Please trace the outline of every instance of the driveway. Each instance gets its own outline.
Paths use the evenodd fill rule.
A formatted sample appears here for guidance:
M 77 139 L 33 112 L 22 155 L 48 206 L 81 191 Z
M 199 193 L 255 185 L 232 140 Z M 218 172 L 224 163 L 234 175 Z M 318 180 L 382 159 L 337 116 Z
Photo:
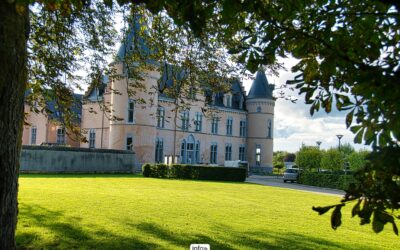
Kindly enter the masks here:
M 246 182 L 269 186 L 299 190 L 303 191 L 316 193 L 330 195 L 338 196 L 342 196 L 346 193 L 345 192 L 341 190 L 325 188 L 310 186 L 294 183 L 284 183 L 282 177 L 274 176 L 264 176 L 252 175 L 246 179 Z

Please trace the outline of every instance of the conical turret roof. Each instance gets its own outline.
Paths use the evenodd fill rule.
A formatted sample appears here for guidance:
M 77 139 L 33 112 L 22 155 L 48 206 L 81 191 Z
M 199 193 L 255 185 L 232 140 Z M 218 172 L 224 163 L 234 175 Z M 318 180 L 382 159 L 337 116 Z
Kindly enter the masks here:
M 269 84 L 266 76 L 264 71 L 262 70 L 258 70 L 260 71 L 257 71 L 256 77 L 252 84 L 251 88 L 247 97 L 249 99 L 260 98 L 273 99 L 273 97 L 272 93 L 274 89 L 274 85 Z

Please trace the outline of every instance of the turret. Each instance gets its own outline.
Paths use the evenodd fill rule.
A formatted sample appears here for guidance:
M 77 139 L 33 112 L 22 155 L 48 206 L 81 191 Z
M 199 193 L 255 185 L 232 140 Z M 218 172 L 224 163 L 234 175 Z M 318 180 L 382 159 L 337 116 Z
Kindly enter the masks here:
M 274 89 L 274 85 L 269 84 L 264 71 L 259 70 L 254 81 L 253 82 L 246 101 L 246 105 L 248 113 L 248 132 L 247 149 L 248 159 L 250 167 L 262 167 L 263 170 L 268 172 L 272 171 L 273 142 L 274 112 L 275 101 L 272 94 Z

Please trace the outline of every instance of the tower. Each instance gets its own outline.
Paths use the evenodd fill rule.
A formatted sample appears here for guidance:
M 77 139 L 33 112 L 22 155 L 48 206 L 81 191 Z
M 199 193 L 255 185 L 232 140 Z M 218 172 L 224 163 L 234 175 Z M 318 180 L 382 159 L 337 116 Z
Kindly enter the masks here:
M 139 166 L 145 162 L 154 162 L 155 143 L 156 133 L 156 122 L 154 115 L 157 111 L 157 106 L 155 102 L 158 98 L 157 87 L 157 81 L 160 77 L 159 71 L 147 69 L 141 69 L 141 76 L 144 78 L 139 81 L 143 88 L 137 87 L 137 83 L 131 76 L 131 71 L 139 64 L 133 60 L 131 56 L 134 53 L 139 53 L 144 56 L 149 54 L 150 50 L 146 45 L 144 38 L 139 33 L 142 24 L 139 16 L 135 16 L 123 41 L 119 49 L 116 60 L 113 65 L 116 74 L 120 76 L 113 79 L 111 83 L 111 95 L 110 100 L 112 117 L 116 117 L 119 119 L 110 120 L 109 145 L 109 149 L 121 149 L 132 150 L 136 153 L 135 160 L 135 165 Z M 147 63 L 154 63 L 148 59 Z
M 274 89 L 274 85 L 270 85 L 263 70 L 259 70 L 256 75 L 246 100 L 248 128 L 247 149 L 247 158 L 251 168 L 259 168 L 264 172 L 272 172 L 273 143 L 273 135 L 274 113 L 275 100 L 274 99 L 272 93 Z

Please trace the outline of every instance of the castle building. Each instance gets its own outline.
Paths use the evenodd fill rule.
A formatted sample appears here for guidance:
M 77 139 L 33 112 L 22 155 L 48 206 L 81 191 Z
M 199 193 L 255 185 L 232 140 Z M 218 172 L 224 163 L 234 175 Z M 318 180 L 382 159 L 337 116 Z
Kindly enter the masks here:
M 125 76 L 117 79 L 109 79 L 104 76 L 102 84 L 98 87 L 89 88 L 83 99 L 80 123 L 82 131 L 87 131 L 87 143 L 81 142 L 79 146 L 85 148 L 100 148 L 133 150 L 135 154 L 135 166 L 139 168 L 143 163 L 164 162 L 173 162 L 191 164 L 201 164 L 224 165 L 224 161 L 231 161 L 235 160 L 248 161 L 250 167 L 272 170 L 273 140 L 274 110 L 275 101 L 272 94 L 274 86 L 269 84 L 264 71 L 259 70 L 247 96 L 240 81 L 236 80 L 231 82 L 231 88 L 228 92 L 211 94 L 211 102 L 205 102 L 205 96 L 193 100 L 189 109 L 182 111 L 175 115 L 175 108 L 174 99 L 158 92 L 142 91 L 138 90 L 134 96 L 129 96 L 127 92 L 127 82 L 132 81 Z M 56 127 L 52 130 L 46 129 L 47 125 L 39 124 L 38 120 L 45 120 L 29 114 L 27 120 L 30 125 L 25 126 L 23 144 L 39 144 L 49 138 L 57 137 L 62 128 Z M 158 80 L 162 77 L 158 71 L 147 72 L 143 84 L 146 90 L 158 89 Z M 117 74 L 124 75 L 125 66 L 122 60 L 116 60 L 113 65 Z M 121 59 L 130 47 L 129 43 L 124 43 L 119 50 L 117 58 Z M 35 136 L 39 139 L 40 130 L 46 130 L 46 137 L 40 140 L 28 139 L 33 137 L 33 127 L 36 127 Z M 213 115 L 207 115 L 203 113 L 204 108 L 215 110 Z M 153 100 L 153 105 L 140 102 L 139 99 Z M 110 113 L 101 108 L 104 104 L 109 105 Z M 108 119 L 116 116 L 120 119 Z M 128 39 L 133 35 L 129 34 Z

